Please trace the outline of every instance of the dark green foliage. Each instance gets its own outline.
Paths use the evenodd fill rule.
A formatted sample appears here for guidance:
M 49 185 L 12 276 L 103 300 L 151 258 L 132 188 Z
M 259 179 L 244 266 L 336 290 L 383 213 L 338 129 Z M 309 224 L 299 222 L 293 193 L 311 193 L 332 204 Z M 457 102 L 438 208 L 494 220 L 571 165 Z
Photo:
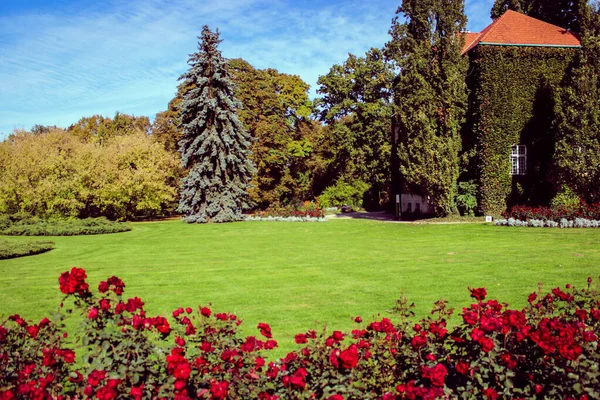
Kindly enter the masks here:
M 466 24 L 463 1 L 457 0 L 448 1 L 434 0 L 405 0 L 397 12 L 406 18 L 406 22 L 396 16 L 390 32 L 392 38 L 387 50 L 401 71 L 395 82 L 394 91 L 395 106 L 394 133 L 395 157 L 397 157 L 404 186 L 417 194 L 428 195 L 437 215 L 446 215 L 455 212 L 454 202 L 456 183 L 459 172 L 460 129 L 466 110 L 467 94 L 465 80 L 468 65 L 467 59 L 460 54 L 465 39 L 456 33 L 464 31 Z
M 491 11 L 491 18 L 494 19 L 498 18 L 508 10 L 513 10 L 530 16 L 572 31 L 579 32 L 580 28 L 580 12 L 587 5 L 587 0 L 496 0 Z
M 584 13 L 583 21 L 582 51 L 577 54 L 574 61 L 572 70 L 562 84 L 558 98 L 557 133 L 557 140 L 554 160 L 555 164 L 554 178 L 557 186 L 566 185 L 580 197 L 591 203 L 600 201 L 600 8 L 597 4 Z
M 0 239 L 0 260 L 38 254 L 52 250 L 54 247 L 54 243 L 50 241 L 17 241 Z
M 258 169 L 251 182 L 250 197 L 256 207 L 264 208 L 272 204 L 286 204 L 310 198 L 312 174 L 307 164 L 313 153 L 313 145 L 309 136 L 314 127 L 310 116 L 313 110 L 313 105 L 308 96 L 309 86 L 298 76 L 281 73 L 274 69 L 258 70 L 242 59 L 232 59 L 227 63 L 236 87 L 236 97 L 245 105 L 238 113 L 241 120 L 253 138 L 251 158 Z
M 29 217 L 21 219 L 13 217 L 3 216 L 0 219 L 0 234 L 4 235 L 19 236 L 65 236 L 88 235 L 117 233 L 131 231 L 131 227 L 127 224 L 111 221 L 103 217 L 98 218 L 76 219 L 60 219 L 44 220 L 37 217 Z
M 543 205 L 548 203 L 554 194 L 549 178 L 549 169 L 554 149 L 554 137 L 552 127 L 555 111 L 554 101 L 556 90 L 577 50 L 572 49 L 478 46 L 471 54 L 473 68 L 469 80 L 474 90 L 472 94 L 473 124 L 473 137 L 465 138 L 465 142 L 478 144 L 464 150 L 476 156 L 471 162 L 480 187 L 480 210 L 486 214 L 501 215 L 508 205 L 523 204 Z M 520 144 L 527 146 L 527 174 L 523 176 L 511 176 L 511 146 Z
M 320 185 L 330 186 L 340 179 L 350 181 L 363 181 L 369 186 L 365 199 L 365 207 L 376 208 L 390 199 L 389 165 L 391 145 L 389 132 L 392 110 L 392 100 L 391 89 L 394 76 L 393 65 L 386 61 L 381 50 L 373 48 L 362 57 L 357 57 L 351 54 L 342 65 L 334 65 L 328 74 L 320 77 L 318 83 L 321 87 L 316 91 L 324 97 L 317 100 L 320 107 L 320 119 L 329 125 L 328 134 L 317 150 L 324 158 L 327 166 L 316 189 L 321 192 Z
M 254 169 L 250 159 L 250 136 L 236 114 L 241 105 L 234 97 L 234 86 L 226 66 L 226 62 L 217 47 L 220 42 L 218 31 L 214 33 L 205 25 L 199 38 L 198 51 L 190 56 L 188 63 L 191 67 L 181 78 L 185 87 L 191 88 L 185 92 L 181 106 L 181 125 L 183 129 L 183 138 L 179 143 L 182 163 L 182 167 L 188 170 L 188 175 L 182 179 L 179 209 L 187 222 L 228 222 L 241 220 L 243 211 L 249 207 L 247 191 Z

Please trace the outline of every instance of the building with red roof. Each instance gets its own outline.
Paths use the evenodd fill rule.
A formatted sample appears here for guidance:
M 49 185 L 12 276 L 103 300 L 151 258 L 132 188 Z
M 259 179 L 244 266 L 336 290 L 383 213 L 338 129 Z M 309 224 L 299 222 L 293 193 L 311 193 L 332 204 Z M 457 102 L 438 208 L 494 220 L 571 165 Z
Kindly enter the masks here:
M 470 91 L 467 121 L 461 132 L 463 142 L 462 159 L 466 161 L 459 182 L 473 181 L 478 187 L 478 203 L 480 211 L 490 215 L 499 215 L 513 205 L 547 205 L 559 189 L 552 186 L 552 170 L 554 147 L 553 123 L 555 116 L 555 102 L 557 90 L 570 68 L 574 57 L 581 45 L 579 37 L 576 33 L 514 11 L 509 10 L 479 33 L 464 33 L 465 41 L 462 54 L 469 58 L 470 66 L 466 80 Z M 415 193 L 405 187 L 393 192 L 403 194 L 395 199 L 401 201 L 397 208 L 403 214 L 432 212 L 426 193 Z
M 464 55 L 477 46 L 513 46 L 536 47 L 579 48 L 581 45 L 578 35 L 565 29 L 528 16 L 511 10 L 508 11 L 479 33 L 472 33 L 470 32 L 465 34 L 465 45 L 462 52 Z

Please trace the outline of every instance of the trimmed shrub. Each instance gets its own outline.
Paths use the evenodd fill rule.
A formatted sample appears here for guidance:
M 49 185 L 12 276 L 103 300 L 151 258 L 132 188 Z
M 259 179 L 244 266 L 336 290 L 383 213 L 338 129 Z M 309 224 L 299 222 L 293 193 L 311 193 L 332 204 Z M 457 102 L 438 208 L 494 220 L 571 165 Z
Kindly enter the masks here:
M 318 199 L 320 205 L 325 208 L 334 207 L 340 207 L 345 205 L 350 206 L 355 209 L 362 208 L 363 204 L 363 199 L 370 186 L 362 181 L 355 181 L 351 184 L 342 179 L 336 182 L 336 184 L 325 189 Z
M 45 220 L 35 217 L 31 217 L 14 221 L 9 218 L 10 224 L 6 226 L 6 218 L 0 220 L 0 225 L 7 227 L 0 230 L 0 234 L 16 236 L 68 236 L 85 235 L 106 234 L 130 231 L 131 228 L 129 224 L 110 221 L 104 217 L 81 219 L 53 220 Z
M 43 253 L 52 250 L 54 247 L 54 243 L 50 241 L 12 241 L 0 239 L 0 259 L 8 259 Z
M 567 285 L 544 294 L 541 289 L 529 295 L 527 308 L 516 310 L 494 300 L 486 300 L 486 288 L 469 288 L 474 303 L 462 309 L 460 323 L 450 330 L 447 323 L 453 312 L 444 300 L 435 303 L 431 316 L 414 323 L 409 302 L 402 298 L 394 308 L 400 322 L 396 324 L 386 317 L 365 324 L 360 316 L 355 318 L 356 328 L 350 333 L 311 330 L 294 336 L 299 348 L 277 361 L 266 362 L 266 354 L 278 345 L 268 324 L 259 322 L 256 336 L 243 337 L 237 331 L 242 321 L 234 314 L 213 312 L 209 307 L 181 308 L 174 311 L 171 318 L 147 315 L 141 298 L 124 298 L 125 283 L 115 276 L 99 283 L 97 295 L 90 291 L 85 270 L 73 268 L 59 276 L 59 286 L 65 298 L 53 319 L 44 318 L 38 323 L 28 322 L 16 314 L 0 322 L 0 399 L 57 397 L 112 399 L 116 398 L 237 399 L 277 400 L 286 398 L 343 400 L 376 399 L 384 400 L 454 398 L 594 398 L 600 391 L 597 368 L 600 358 L 597 339 L 600 332 L 600 293 L 590 277 L 584 290 Z M 74 313 L 82 315 L 84 322 L 76 336 L 78 363 L 74 351 L 64 340 L 64 314 Z M 73 308 L 63 309 L 62 304 L 73 304 Z

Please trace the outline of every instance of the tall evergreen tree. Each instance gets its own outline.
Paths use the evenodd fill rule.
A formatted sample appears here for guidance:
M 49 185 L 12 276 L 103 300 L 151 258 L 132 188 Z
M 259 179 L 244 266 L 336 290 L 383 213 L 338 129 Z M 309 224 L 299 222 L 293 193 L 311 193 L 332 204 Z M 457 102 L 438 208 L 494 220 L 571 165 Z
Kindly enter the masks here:
M 580 32 L 580 25 L 579 16 L 582 10 L 587 6 L 588 0 L 496 0 L 492 8 L 491 13 L 492 20 L 498 18 L 508 10 L 516 11 L 575 32 Z
M 464 41 L 462 33 L 466 26 L 466 17 L 464 13 L 464 0 L 404 0 L 396 13 L 405 15 L 405 23 L 396 16 L 390 32 L 392 39 L 387 46 L 388 55 L 396 62 L 400 72 L 395 81 L 394 96 L 393 151 L 397 161 L 392 164 L 392 175 L 400 173 L 404 186 L 428 196 L 436 214 L 446 215 L 455 211 L 454 202 L 456 182 L 459 172 L 459 152 L 461 144 L 459 131 L 466 111 L 467 93 L 465 79 L 469 61 L 460 54 Z
M 582 50 L 578 54 L 571 72 L 564 81 L 557 104 L 558 114 L 556 124 L 557 137 L 555 155 L 556 170 L 554 175 L 558 186 L 566 185 L 578 195 L 590 202 L 600 202 L 600 4 L 596 3 L 592 6 L 587 6 L 582 15 Z
M 188 60 L 189 70 L 180 77 L 185 87 L 192 88 L 184 94 L 181 106 L 181 122 L 183 129 L 183 137 L 179 143 L 182 165 L 190 171 L 181 184 L 181 197 L 178 211 L 184 214 L 184 220 L 188 222 L 227 222 L 241 220 L 243 210 L 249 207 L 247 191 L 254 167 L 250 160 L 250 137 L 236 113 L 242 106 L 234 97 L 234 85 L 227 70 L 226 62 L 218 48 L 220 41 L 218 31 L 212 32 L 208 26 L 204 26 L 198 45 L 198 51 L 192 54 Z

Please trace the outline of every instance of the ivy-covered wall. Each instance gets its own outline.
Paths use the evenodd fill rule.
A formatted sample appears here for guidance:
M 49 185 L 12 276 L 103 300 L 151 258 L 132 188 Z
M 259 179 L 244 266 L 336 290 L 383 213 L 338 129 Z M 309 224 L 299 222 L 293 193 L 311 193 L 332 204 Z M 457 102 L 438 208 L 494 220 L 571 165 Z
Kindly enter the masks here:
M 472 136 L 464 138 L 465 154 L 472 154 L 469 175 L 479 181 L 480 193 L 479 205 L 483 213 L 495 215 L 500 214 L 513 204 L 543 205 L 549 203 L 554 193 L 549 177 L 554 147 L 554 135 L 552 128 L 555 110 L 554 98 L 559 82 L 563 79 L 577 49 L 480 45 L 470 53 L 471 65 L 468 80 L 471 89 L 470 110 L 471 115 L 466 134 Z M 527 174 L 523 176 L 511 176 L 511 147 L 518 144 L 527 146 Z

